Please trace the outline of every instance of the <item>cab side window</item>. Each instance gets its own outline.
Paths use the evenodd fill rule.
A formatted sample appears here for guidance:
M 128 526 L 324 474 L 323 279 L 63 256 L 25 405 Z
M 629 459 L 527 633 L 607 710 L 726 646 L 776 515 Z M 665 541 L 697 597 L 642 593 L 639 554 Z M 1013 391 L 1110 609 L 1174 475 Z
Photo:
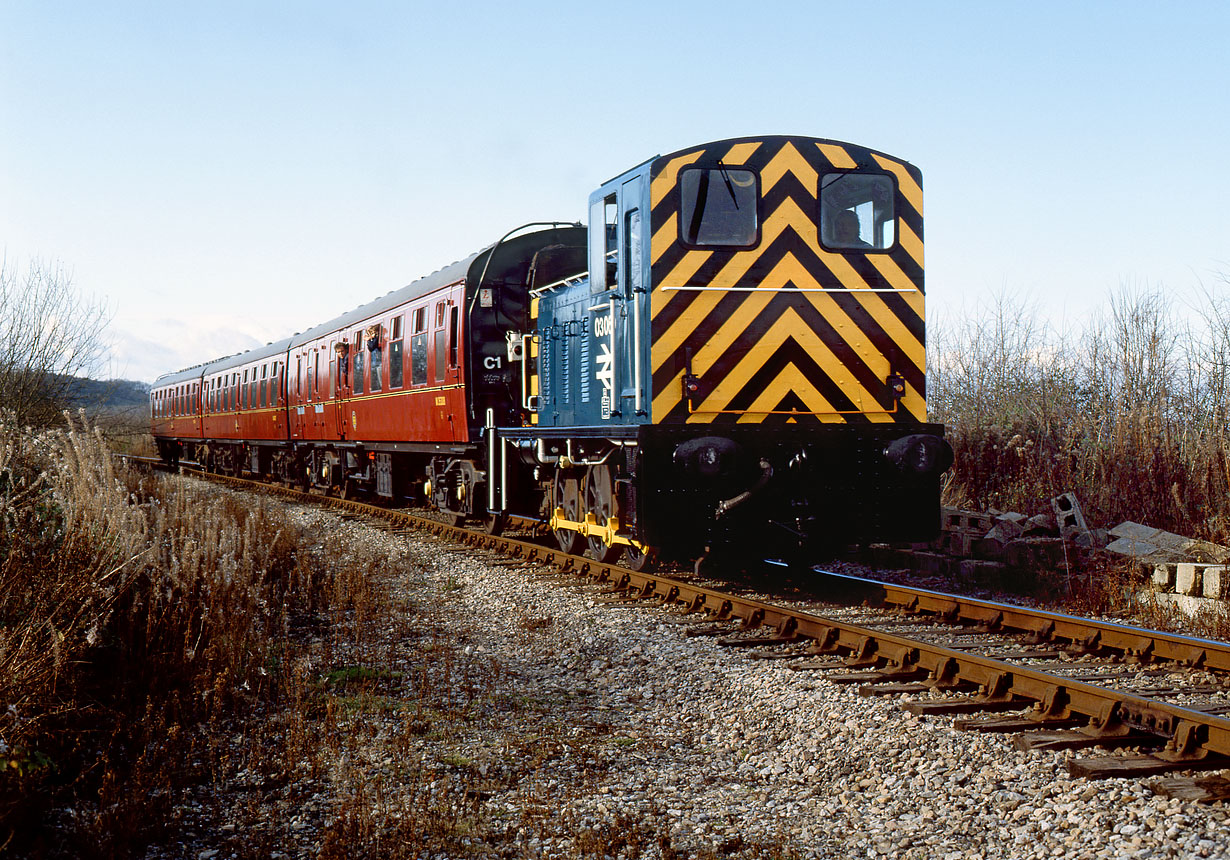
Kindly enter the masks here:
M 617 285 L 617 234 L 618 214 L 617 195 L 612 194 L 591 202 L 589 225 L 589 270 L 591 293 L 600 293 Z

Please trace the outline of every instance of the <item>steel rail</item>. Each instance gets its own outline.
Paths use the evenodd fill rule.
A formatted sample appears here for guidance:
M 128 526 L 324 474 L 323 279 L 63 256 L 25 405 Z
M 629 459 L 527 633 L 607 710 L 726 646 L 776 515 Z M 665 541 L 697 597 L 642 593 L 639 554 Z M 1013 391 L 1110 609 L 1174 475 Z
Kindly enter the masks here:
M 979 624 L 993 630 L 1011 630 L 1030 635 L 1034 642 L 1065 641 L 1086 651 L 1109 650 L 1137 660 L 1168 660 L 1190 667 L 1230 672 L 1230 643 L 1146 629 L 1116 622 L 1084 618 L 1037 608 L 1025 607 L 818 570 L 835 591 L 897 607 L 909 613 L 934 615 L 947 621 Z
M 541 544 L 473 531 L 402 511 L 233 477 L 182 469 L 233 486 L 276 493 L 293 499 L 318 501 L 359 514 L 409 526 L 477 548 L 493 549 L 520 559 L 589 578 L 633 597 L 704 613 L 711 621 L 739 621 L 746 632 L 763 627 L 775 628 L 776 636 L 751 640 L 768 644 L 813 640 L 812 653 L 845 654 L 844 664 L 851 668 L 875 668 L 881 680 L 925 678 L 925 686 L 938 689 L 977 689 L 970 709 L 1002 710 L 1031 708 L 1022 723 L 1036 722 L 1038 728 L 1083 719 L 1089 723 L 1083 730 L 1092 741 L 1144 734 L 1165 747 L 1153 757 L 1161 770 L 1230 766 L 1230 719 L 1028 667 L 696 585 L 689 582 L 570 555 Z M 1230 645 L 1039 610 L 829 573 L 820 573 L 850 593 L 866 592 L 911 612 L 929 612 L 947 621 L 971 621 L 992 629 L 1011 629 L 1033 634 L 1038 640 L 1063 639 L 1084 647 L 1105 646 L 1142 659 L 1172 659 L 1187 666 L 1230 667 Z M 1078 759 L 1068 765 L 1076 773 Z

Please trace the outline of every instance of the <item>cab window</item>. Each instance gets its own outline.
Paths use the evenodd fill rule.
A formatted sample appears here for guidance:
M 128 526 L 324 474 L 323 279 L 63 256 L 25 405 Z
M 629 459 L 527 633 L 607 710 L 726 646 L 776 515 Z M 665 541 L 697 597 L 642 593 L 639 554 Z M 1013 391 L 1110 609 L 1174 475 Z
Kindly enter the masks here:
M 894 195 L 895 187 L 893 179 L 888 175 L 850 172 L 824 174 L 820 177 L 819 210 L 821 244 L 831 249 L 877 251 L 888 250 L 894 245 L 896 238 Z
M 591 202 L 589 226 L 589 274 L 592 293 L 598 293 L 614 287 L 617 282 L 617 221 L 618 213 L 617 196 L 612 194 Z
M 717 168 L 691 168 L 681 171 L 679 182 L 681 197 L 680 222 L 680 238 L 685 245 L 702 247 L 751 248 L 757 244 L 759 235 L 758 206 L 758 175 L 749 169 L 724 166 L 719 162 Z

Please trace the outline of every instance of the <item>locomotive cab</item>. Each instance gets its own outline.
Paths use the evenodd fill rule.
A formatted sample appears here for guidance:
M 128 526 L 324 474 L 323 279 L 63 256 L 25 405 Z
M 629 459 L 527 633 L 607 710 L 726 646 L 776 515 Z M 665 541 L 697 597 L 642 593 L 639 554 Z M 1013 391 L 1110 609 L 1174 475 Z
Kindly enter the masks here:
M 587 540 L 597 557 L 609 558 L 624 545 L 633 556 L 656 549 L 689 558 L 719 545 L 778 555 L 864 540 L 923 540 L 939 532 L 939 477 L 951 461 L 942 426 L 926 423 L 921 176 L 910 164 L 862 147 L 814 138 L 770 137 L 720 141 L 649 160 L 604 184 L 589 197 L 588 278 L 540 291 L 536 311 L 538 386 L 536 437 L 545 460 L 556 468 L 549 509 L 561 545 L 574 551 Z

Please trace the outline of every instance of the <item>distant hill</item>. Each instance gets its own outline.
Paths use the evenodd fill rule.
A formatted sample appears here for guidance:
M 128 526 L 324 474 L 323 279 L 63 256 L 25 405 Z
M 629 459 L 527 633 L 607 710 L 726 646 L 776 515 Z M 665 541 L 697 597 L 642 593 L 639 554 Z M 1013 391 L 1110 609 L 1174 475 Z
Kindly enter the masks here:
M 70 382 L 68 389 L 71 408 L 84 408 L 88 411 L 97 410 L 112 412 L 148 407 L 150 388 L 148 383 L 129 380 L 99 380 L 76 378 Z

